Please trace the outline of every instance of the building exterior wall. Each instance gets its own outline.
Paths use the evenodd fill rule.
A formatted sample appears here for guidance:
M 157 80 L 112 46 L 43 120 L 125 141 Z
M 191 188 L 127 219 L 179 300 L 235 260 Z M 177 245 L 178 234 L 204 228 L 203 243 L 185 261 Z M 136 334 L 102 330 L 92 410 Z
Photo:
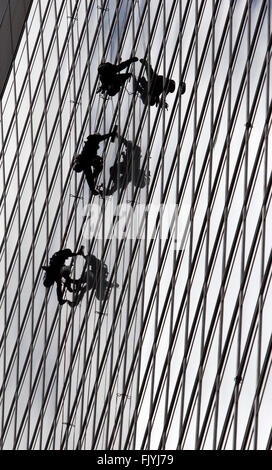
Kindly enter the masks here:
M 12 61 L 17 49 L 25 23 L 28 14 L 33 0 L 20 0 L 19 2 L 15 0 L 2 0 L 0 4 L 0 56 L 1 60 L 0 77 L 0 97 L 2 96 L 10 71 L 11 71 Z
M 2 449 L 271 449 L 271 357 L 272 347 L 271 308 L 271 223 L 272 168 L 271 149 L 271 1 L 142 0 L 137 1 L 34 0 L 1 102 L 1 113 L 0 277 L 3 281 L 0 294 L 0 440 Z M 119 95 L 107 99 L 98 92 L 97 69 L 101 61 L 118 62 L 133 56 L 150 60 L 155 71 L 176 81 L 175 92 L 167 96 L 168 108 L 144 105 L 134 88 L 134 79 L 144 73 L 140 60 L 130 67 L 133 76 Z M 110 169 L 117 160 L 119 167 L 128 142 L 132 142 L 134 164 L 137 156 L 140 173 L 137 184 L 130 183 L 138 169 L 133 165 L 128 169 L 127 180 L 118 180 L 116 190 L 105 198 L 92 197 L 83 176 L 72 171 L 73 156 L 79 153 L 88 134 L 108 131 L 118 125 L 118 137 L 114 143 L 102 143 L 99 152 L 105 160 L 99 183 L 110 190 Z M 43 269 L 54 252 L 66 247 L 76 251 L 82 244 L 88 253 L 105 264 L 96 273 L 96 285 L 88 284 L 90 264 L 79 256 L 71 269 L 75 278 L 85 277 L 85 289 L 79 302 L 71 292 L 64 292 L 69 303 L 58 305 L 55 286 L 47 290 L 43 285 Z M 181 83 L 186 82 L 186 93 L 181 93 Z

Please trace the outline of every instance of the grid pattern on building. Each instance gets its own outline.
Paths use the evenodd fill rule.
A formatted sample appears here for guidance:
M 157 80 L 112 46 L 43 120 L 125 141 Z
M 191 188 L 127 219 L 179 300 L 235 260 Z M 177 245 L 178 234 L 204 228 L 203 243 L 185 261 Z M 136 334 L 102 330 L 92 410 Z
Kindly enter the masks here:
M 271 406 L 272 376 L 271 276 L 272 190 L 271 125 L 271 0 L 47 0 L 34 0 L 0 107 L 1 174 L 0 225 L 1 314 L 0 319 L 0 442 L 3 449 L 270 449 L 272 444 Z M 103 60 L 117 63 L 130 57 L 146 58 L 157 72 L 176 81 L 175 93 L 167 95 L 168 109 L 144 105 L 133 90 L 133 77 L 118 96 L 106 99 L 98 93 L 97 67 Z M 134 148 L 125 179 L 118 178 L 116 188 L 109 197 L 91 197 L 84 178 L 72 170 L 72 157 L 79 152 L 88 133 L 107 133 L 117 123 L 118 139 L 100 146 L 105 165 L 100 180 L 105 190 L 111 187 L 110 169 L 116 160 L 118 170 L 128 143 Z M 97 271 L 96 288 L 88 286 L 89 263 L 78 257 L 72 269 L 75 277 L 86 275 L 86 289 L 79 303 L 67 292 L 70 303 L 59 307 L 54 288 L 44 289 L 42 266 L 60 248 L 78 249 L 81 245 L 101 262 Z M 140 60 L 131 67 L 134 77 L 144 72 Z M 181 94 L 181 82 L 186 82 L 186 94 Z

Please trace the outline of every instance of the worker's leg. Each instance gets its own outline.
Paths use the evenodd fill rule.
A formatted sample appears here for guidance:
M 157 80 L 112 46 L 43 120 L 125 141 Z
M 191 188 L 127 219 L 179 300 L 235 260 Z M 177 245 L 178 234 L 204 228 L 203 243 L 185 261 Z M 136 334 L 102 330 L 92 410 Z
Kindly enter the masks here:
M 134 57 L 132 58 L 122 62 L 119 64 L 114 67 L 116 67 L 116 71 L 119 72 L 122 70 L 123 70 L 128 67 L 134 62 L 138 61 L 138 58 L 136 57 Z
M 59 304 L 62 305 L 67 301 L 63 299 L 62 286 L 61 281 L 59 278 L 56 282 L 57 286 L 57 296 Z
M 117 133 L 117 125 L 115 125 L 113 131 L 103 135 L 99 135 L 98 137 L 98 141 L 100 142 L 108 139 L 109 138 L 115 138 Z
M 118 78 L 120 86 L 124 86 L 126 81 L 130 78 L 131 78 L 132 74 L 130 73 L 125 73 L 121 74 L 118 74 Z
M 88 185 L 91 191 L 94 192 L 95 190 L 95 183 L 93 174 L 91 169 L 87 169 L 89 170 L 84 170 L 84 174 L 86 178 Z

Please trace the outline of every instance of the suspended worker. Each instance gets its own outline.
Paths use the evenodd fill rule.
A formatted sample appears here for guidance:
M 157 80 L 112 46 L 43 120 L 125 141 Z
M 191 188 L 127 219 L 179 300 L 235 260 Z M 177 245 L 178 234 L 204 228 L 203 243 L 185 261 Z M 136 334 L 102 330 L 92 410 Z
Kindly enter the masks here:
M 128 67 L 133 63 L 138 61 L 138 57 L 134 57 L 116 65 L 108 62 L 100 64 L 98 68 L 98 72 L 101 83 L 101 86 L 98 88 L 97 93 L 101 92 L 106 93 L 107 92 L 109 96 L 115 96 L 121 89 L 125 84 L 125 82 L 133 75 L 127 72 L 125 73 L 118 73 Z
M 100 174 L 103 168 L 103 160 L 97 153 L 99 146 L 100 142 L 110 138 L 113 143 L 117 133 L 117 126 L 115 126 L 112 132 L 103 135 L 97 134 L 93 134 L 88 136 L 84 144 L 83 148 L 82 153 L 78 155 L 74 158 L 73 167 L 74 171 L 79 172 L 83 172 L 85 176 L 91 192 L 94 196 L 101 193 L 95 188 L 98 175 Z
M 82 300 L 84 296 L 89 291 L 94 289 L 96 297 L 99 300 L 105 300 L 108 296 L 112 287 L 119 287 L 118 283 L 108 281 L 108 276 L 109 274 L 107 265 L 101 260 L 100 260 L 93 255 L 89 253 L 85 258 L 87 266 L 84 269 L 81 276 L 80 283 L 78 287 L 74 293 L 73 300 L 68 302 L 71 307 L 77 306 Z
M 56 281 L 57 287 L 57 296 L 59 304 L 62 305 L 67 301 L 63 299 L 63 294 L 62 287 L 67 288 L 71 292 L 73 292 L 72 285 L 73 283 L 76 287 L 80 282 L 80 280 L 73 280 L 71 277 L 71 268 L 64 263 L 69 258 L 81 255 L 85 258 L 84 253 L 84 248 L 85 247 L 81 246 L 80 250 L 74 253 L 69 249 L 64 249 L 57 252 L 50 258 L 49 266 L 42 266 L 42 268 L 45 272 L 44 279 L 43 283 L 45 287 L 50 288 Z
M 120 188 L 128 186 L 130 182 L 136 187 L 141 188 L 145 187 L 149 179 L 147 176 L 146 172 L 142 170 L 140 161 L 141 157 L 141 148 L 137 145 L 132 142 L 125 139 L 126 138 L 121 138 L 122 143 L 125 145 L 126 151 L 121 152 L 120 161 L 116 160 L 113 166 L 110 167 L 111 184 L 109 189 L 107 190 L 106 195 L 110 195 L 117 191 L 118 187 L 118 181 Z
M 112 283 L 108 281 L 108 277 L 109 273 L 107 265 L 105 264 L 103 260 L 99 260 L 97 257 L 92 254 L 86 256 L 87 263 L 89 267 L 89 272 L 86 272 L 85 275 L 86 289 L 95 289 L 95 293 L 98 300 L 104 300 L 109 294 L 110 288 L 115 287 L 119 287 L 119 284 L 112 282 Z
M 134 88 L 135 86 L 134 92 L 139 91 L 142 102 L 151 106 L 155 105 L 158 106 L 163 107 L 163 99 L 161 95 L 164 94 L 165 98 L 168 93 L 174 93 L 176 86 L 175 81 L 172 79 L 165 78 L 161 75 L 156 74 L 153 70 L 151 66 L 145 59 L 141 59 L 140 61 L 144 66 L 147 75 L 150 80 L 150 84 L 144 77 L 140 77 L 135 83 Z M 181 94 L 185 94 L 186 86 L 183 81 L 181 84 Z M 164 104 L 166 109 L 168 109 L 168 104 L 165 102 Z

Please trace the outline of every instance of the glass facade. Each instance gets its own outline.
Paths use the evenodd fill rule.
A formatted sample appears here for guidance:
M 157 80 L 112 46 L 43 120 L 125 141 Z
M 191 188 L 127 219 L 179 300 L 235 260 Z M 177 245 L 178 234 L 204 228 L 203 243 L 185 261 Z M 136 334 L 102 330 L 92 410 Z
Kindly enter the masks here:
M 1 448 L 10 449 L 271 449 L 272 440 L 270 409 L 272 383 L 271 268 L 272 197 L 271 122 L 271 0 L 98 0 L 34 0 L 0 107 L 1 125 L 0 266 L 1 278 L 0 355 L 1 367 L 0 392 Z M 158 107 L 143 103 L 135 89 L 135 78 L 147 74 L 140 60 L 130 66 L 131 78 L 119 94 L 112 97 L 99 93 L 98 65 L 103 61 L 118 63 L 133 56 L 146 59 L 156 72 L 175 81 L 175 88 Z M 73 277 L 85 280 L 80 294 L 65 292 L 66 304 L 59 306 L 55 288 L 45 289 L 42 268 L 56 251 L 66 247 L 77 251 L 82 244 L 87 258 L 77 257 L 72 267 Z M 82 173 L 73 172 L 73 159 L 90 133 L 108 133 L 117 124 L 118 133 L 114 142 L 104 141 L 99 147 L 105 163 L 99 179 L 104 197 L 92 196 Z

